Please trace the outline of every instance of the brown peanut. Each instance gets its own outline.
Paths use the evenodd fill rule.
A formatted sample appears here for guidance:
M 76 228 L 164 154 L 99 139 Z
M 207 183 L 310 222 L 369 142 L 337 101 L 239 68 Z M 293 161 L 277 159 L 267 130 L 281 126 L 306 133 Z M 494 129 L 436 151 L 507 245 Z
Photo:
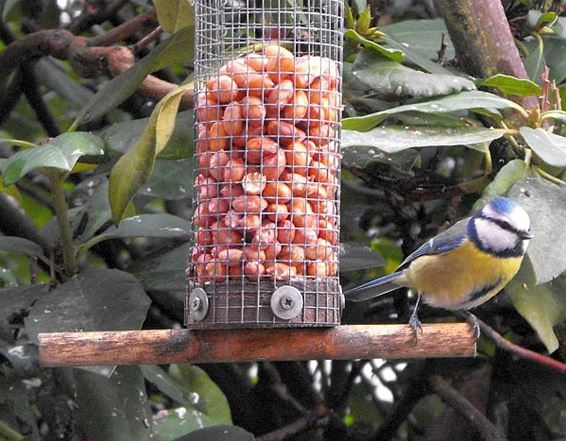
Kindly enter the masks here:
M 265 137 L 251 138 L 246 144 L 246 157 L 249 163 L 254 164 L 260 164 L 262 160 L 266 155 L 276 153 L 279 148 L 276 142 L 269 138 Z
M 287 219 L 289 216 L 288 207 L 284 204 L 280 204 L 272 203 L 267 206 L 266 212 L 268 219 L 278 223 Z
M 230 76 L 226 75 L 220 75 L 210 79 L 207 83 L 207 87 L 211 97 L 218 103 L 225 104 L 230 102 L 235 99 L 238 93 L 238 87 L 236 83 Z
M 291 200 L 292 193 L 290 188 L 286 184 L 279 182 L 270 181 L 267 182 L 262 194 L 265 199 L 271 203 L 275 203 L 284 204 Z
M 242 250 L 233 248 L 229 248 L 221 251 L 218 254 L 218 259 L 226 263 L 231 266 L 240 264 L 242 260 L 243 252 Z
M 243 129 L 243 125 L 242 114 L 240 105 L 236 100 L 226 106 L 222 119 L 222 126 L 226 134 L 230 136 L 237 136 L 241 134 Z
M 241 196 L 236 198 L 232 202 L 232 206 L 236 212 L 245 213 L 252 213 L 257 214 L 266 209 L 268 204 L 266 200 L 258 196 Z
M 261 99 L 255 96 L 247 96 L 242 100 L 240 105 L 241 115 L 243 119 L 247 120 L 250 127 L 261 126 L 266 116 L 266 109 Z

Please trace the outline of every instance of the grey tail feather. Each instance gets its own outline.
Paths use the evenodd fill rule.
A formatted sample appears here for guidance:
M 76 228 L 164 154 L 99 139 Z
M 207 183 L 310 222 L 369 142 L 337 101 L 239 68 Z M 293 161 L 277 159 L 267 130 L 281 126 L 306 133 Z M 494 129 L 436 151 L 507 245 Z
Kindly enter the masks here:
M 365 283 L 345 292 L 346 299 L 355 302 L 359 302 L 378 297 L 401 287 L 400 285 L 395 283 L 395 280 L 399 278 L 402 274 L 402 270 L 398 272 L 383 276 Z

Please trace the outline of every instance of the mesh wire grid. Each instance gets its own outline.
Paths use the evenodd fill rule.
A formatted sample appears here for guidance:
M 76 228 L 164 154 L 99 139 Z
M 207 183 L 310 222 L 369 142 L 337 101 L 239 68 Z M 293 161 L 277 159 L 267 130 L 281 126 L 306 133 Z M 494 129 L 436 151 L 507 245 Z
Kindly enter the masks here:
M 186 324 L 193 328 L 276 326 L 322 326 L 339 324 L 341 307 L 338 271 L 339 232 L 341 82 L 342 62 L 342 0 L 253 1 L 249 0 L 196 0 L 195 79 L 196 113 L 194 241 L 188 268 L 189 292 L 197 287 L 204 289 L 206 299 L 198 299 L 198 304 L 187 302 Z M 281 286 L 293 286 L 302 294 L 302 307 L 292 319 L 283 319 L 272 308 L 272 295 Z M 206 310 L 202 315 L 203 300 L 207 301 Z

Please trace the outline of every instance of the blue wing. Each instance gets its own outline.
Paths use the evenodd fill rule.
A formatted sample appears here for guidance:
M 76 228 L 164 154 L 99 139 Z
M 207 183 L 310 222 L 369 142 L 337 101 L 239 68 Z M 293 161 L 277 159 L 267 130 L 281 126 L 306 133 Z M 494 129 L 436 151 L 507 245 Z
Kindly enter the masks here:
M 398 271 L 402 270 L 408 267 L 410 263 L 419 257 L 426 255 L 434 255 L 443 254 L 452 250 L 460 246 L 467 238 L 467 228 L 470 218 L 466 218 L 461 220 L 448 229 L 428 241 L 407 257 L 400 265 L 397 270 Z

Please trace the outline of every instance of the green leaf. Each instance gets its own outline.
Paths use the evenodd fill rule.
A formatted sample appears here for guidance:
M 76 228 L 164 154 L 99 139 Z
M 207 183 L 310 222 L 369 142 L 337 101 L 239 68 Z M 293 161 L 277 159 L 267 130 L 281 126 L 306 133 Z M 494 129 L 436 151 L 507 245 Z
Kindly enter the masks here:
M 543 41 L 540 37 L 535 40 L 536 47 L 534 46 L 528 56 L 525 58 L 524 63 L 525 69 L 530 79 L 538 84 L 540 83 L 541 74 L 544 67 L 546 63 L 544 53 L 544 45 Z
M 477 145 L 480 143 L 490 142 L 501 137 L 507 132 L 503 129 L 494 129 L 467 127 L 463 128 L 429 127 L 389 126 L 385 127 L 377 127 L 367 132 L 362 132 L 351 130 L 342 130 L 342 154 L 354 155 L 359 154 L 381 156 L 382 152 L 389 153 L 396 153 L 411 148 L 434 146 L 447 146 L 464 145 L 482 151 L 486 148 Z
M 174 34 L 168 39 L 160 43 L 150 54 L 116 77 L 106 83 L 81 110 L 74 123 L 74 127 L 99 118 L 115 108 L 132 94 L 147 75 L 153 72 L 190 58 L 193 45 L 193 30 L 189 27 L 184 27 Z
M 474 211 L 477 211 L 487 204 L 493 197 L 504 195 L 520 180 L 524 177 L 527 169 L 527 165 L 523 160 L 515 159 L 503 166 L 490 184 L 486 186 L 482 194 L 482 197 L 477 200 L 474 206 Z
M 83 156 L 96 156 L 104 154 L 104 142 L 98 137 L 92 134 L 85 132 L 75 132 L 71 133 L 65 133 L 52 139 L 47 143 L 34 148 L 20 151 L 9 158 L 4 164 L 2 169 L 2 173 L 4 177 L 4 184 L 9 185 L 15 183 L 23 177 L 29 172 L 39 168 L 51 168 L 63 171 L 70 172 L 78 160 Z
M 229 406 L 224 394 L 202 369 L 188 364 L 178 365 L 170 365 L 169 374 L 157 366 L 143 366 L 142 371 L 146 379 L 155 385 L 159 390 L 182 406 L 174 409 L 164 418 L 154 420 L 156 433 L 161 440 L 170 440 L 202 428 L 214 426 L 221 424 L 232 424 Z
M 46 284 L 35 284 L 33 285 L 17 287 L 5 289 L 0 289 L 0 323 L 8 321 L 9 318 L 16 314 L 27 313 L 36 300 L 46 295 L 49 290 L 49 286 Z
M 140 119 L 122 122 L 110 125 L 101 130 L 98 134 L 106 143 L 108 151 L 123 154 L 132 148 L 140 139 L 149 123 L 150 118 Z M 175 129 L 168 142 L 160 154 L 160 158 L 170 160 L 192 158 L 192 147 L 194 142 L 193 131 L 194 113 L 192 110 L 178 113 L 176 118 Z
M 530 10 L 527 14 L 527 23 L 530 28 L 537 30 L 542 26 L 551 24 L 556 21 L 558 15 L 554 12 L 548 12 L 544 13 L 540 11 L 536 10 Z
M 398 41 L 393 37 L 387 34 L 384 38 L 387 45 L 403 51 L 406 57 L 406 61 L 410 61 L 412 63 L 428 72 L 433 74 L 454 76 L 455 73 L 434 62 L 425 56 L 402 43 Z
M 101 235 L 105 239 L 110 239 L 136 237 L 152 237 L 167 238 L 188 239 L 191 234 L 191 226 L 189 221 L 167 213 L 159 213 L 157 214 L 144 214 L 131 217 L 124 219 L 118 227 L 112 226 Z
M 477 86 L 492 87 L 496 88 L 503 93 L 507 95 L 526 96 L 539 95 L 543 92 L 541 88 L 538 84 L 526 79 L 521 79 L 513 76 L 501 74 L 497 74 L 483 80 L 479 80 L 476 84 Z
M 140 189 L 139 193 L 150 197 L 163 198 L 167 200 L 178 200 L 191 198 L 193 188 L 189 178 L 192 174 L 193 168 L 193 159 L 175 161 L 167 160 L 157 160 L 153 171 L 147 183 Z
M 340 271 L 344 272 L 383 266 L 385 262 L 381 255 L 377 252 L 371 249 L 370 247 L 359 244 L 345 243 L 340 243 Z
M 521 127 L 520 132 L 528 146 L 547 164 L 558 167 L 566 167 L 566 138 L 552 133 L 541 128 L 533 129 L 529 127 Z
M 173 33 L 187 26 L 194 27 L 194 12 L 193 8 L 188 0 L 155 0 L 154 5 L 156 10 L 159 23 L 165 32 Z
M 30 257 L 36 257 L 43 256 L 43 252 L 40 246 L 36 243 L 26 239 L 18 237 L 6 236 L 0 236 L 0 250 L 10 251 L 11 252 L 20 253 L 26 255 Z
M 505 290 L 510 297 L 516 309 L 529 323 L 533 328 L 550 353 L 554 352 L 560 345 L 552 327 L 566 320 L 566 281 L 559 279 L 543 285 L 537 285 L 535 274 L 530 259 L 526 257 L 517 276 L 508 284 Z
M 430 97 L 449 94 L 462 91 L 475 89 L 475 85 L 469 80 L 454 75 L 438 74 L 430 74 L 412 69 L 385 58 L 368 49 L 363 49 L 354 63 L 352 73 L 359 80 L 365 84 L 379 96 L 391 96 L 400 97 L 404 96 L 421 97 Z
M 434 60 L 438 58 L 438 53 L 441 47 L 442 39 L 444 34 L 444 43 L 446 46 L 445 55 L 445 59 L 453 59 L 455 56 L 455 51 L 452 43 L 450 39 L 443 19 L 406 20 L 391 24 L 380 28 L 387 36 L 385 41 L 390 41 L 387 37 L 393 39 L 405 49 L 408 49 L 418 53 L 428 60 Z M 406 53 L 408 61 L 413 61 L 410 56 Z M 443 72 L 433 72 L 436 73 L 445 73 L 450 72 L 444 69 Z M 441 66 L 433 62 L 436 66 L 441 67 Z M 425 66 L 419 66 L 427 69 Z
M 344 129 L 350 129 L 362 131 L 367 131 L 374 127 L 386 119 L 389 115 L 406 112 L 437 113 L 446 113 L 480 108 L 499 109 L 512 108 L 521 112 L 525 112 L 523 108 L 514 102 L 490 93 L 478 91 L 470 91 L 468 92 L 462 92 L 444 97 L 435 100 L 395 107 L 391 109 L 359 117 L 347 118 L 343 120 L 343 125 Z
M 146 291 L 172 293 L 181 293 L 184 297 L 187 282 L 185 275 L 186 266 L 191 246 L 191 243 L 186 243 L 181 246 L 163 251 L 153 255 L 148 256 L 142 260 L 137 261 L 128 266 L 128 272 L 133 273 L 136 277 L 143 285 Z
M 192 432 L 187 436 L 183 436 L 172 441 L 254 441 L 254 436 L 250 433 L 239 427 L 235 426 L 220 425 L 218 426 L 206 428 Z
M 37 334 L 43 332 L 76 331 L 112 331 L 140 329 L 145 319 L 150 302 L 141 285 L 132 275 L 122 271 L 111 269 L 89 269 L 72 278 L 41 298 L 34 304 L 25 320 L 26 331 L 31 340 L 37 343 Z M 86 369 L 102 374 L 109 375 L 112 371 L 111 367 L 95 367 Z
M 111 208 L 114 220 L 117 225 L 121 221 L 128 205 L 142 185 L 148 180 L 154 166 L 156 156 L 162 151 L 167 144 L 174 130 L 178 108 L 182 95 L 190 86 L 186 85 L 176 89 L 163 98 L 154 110 L 142 137 L 135 146 L 120 158 L 113 168 L 110 177 L 109 195 Z
M 138 366 L 119 366 L 110 378 L 79 370 L 73 370 L 76 383 L 76 396 L 73 400 L 76 405 L 73 415 L 77 415 L 77 423 L 79 431 L 83 433 L 83 438 L 94 440 L 115 441 L 149 441 L 153 439 L 150 410 L 143 377 Z
M 347 29 L 344 33 L 344 37 L 363 45 L 364 47 L 368 49 L 376 52 L 390 60 L 399 63 L 403 61 L 404 55 L 402 51 L 388 49 L 377 43 L 373 41 L 369 40 L 362 36 L 353 29 Z
M 97 176 L 97 177 L 83 181 L 77 188 L 73 194 L 76 197 L 80 197 L 76 194 L 85 186 L 90 189 L 95 188 L 91 195 L 84 205 L 80 206 L 75 215 L 80 220 L 79 223 L 83 228 L 75 242 L 81 243 L 89 239 L 102 227 L 111 219 L 111 214 L 108 196 L 108 181 L 105 177 Z
M 232 423 L 229 406 L 226 398 L 220 389 L 201 368 L 188 364 L 174 364 L 169 367 L 169 373 L 157 366 L 144 366 L 142 370 L 146 378 L 153 383 L 165 394 L 182 406 L 194 409 L 209 419 L 209 425 L 228 424 Z
M 6 21 L 7 18 L 9 14 L 13 8 L 19 1 L 20 0 L 3 0 L 2 3 L 2 21 Z
M 550 111 L 544 112 L 542 115 L 542 120 L 551 119 L 553 119 L 559 121 L 563 123 L 566 123 L 566 111 L 562 110 L 552 110 Z
M 518 202 L 529 214 L 531 221 L 531 229 L 535 236 L 530 242 L 527 252 L 535 274 L 537 283 L 549 282 L 566 271 L 566 230 L 563 225 L 566 218 L 566 188 L 554 184 L 544 179 L 536 177 L 527 177 L 517 183 L 509 192 L 509 196 Z
M 351 167 L 364 168 L 374 163 L 380 163 L 390 166 L 399 171 L 406 173 L 413 169 L 420 161 L 420 156 L 417 151 L 409 149 L 393 154 L 389 154 L 379 151 L 377 152 L 370 148 L 362 148 L 358 149 L 354 148 L 343 149 L 342 167 L 346 168 Z

